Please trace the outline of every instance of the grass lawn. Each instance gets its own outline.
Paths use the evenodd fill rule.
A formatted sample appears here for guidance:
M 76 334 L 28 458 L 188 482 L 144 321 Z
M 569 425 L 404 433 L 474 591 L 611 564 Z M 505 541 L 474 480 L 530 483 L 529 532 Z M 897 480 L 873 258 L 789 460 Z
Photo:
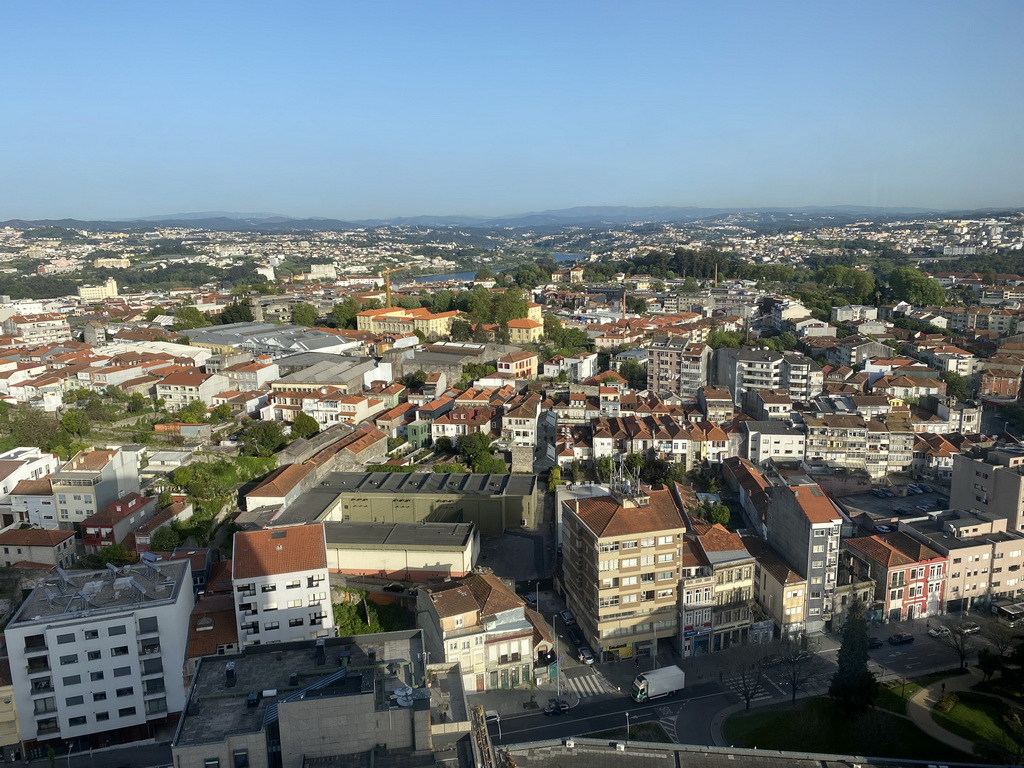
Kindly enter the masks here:
M 672 743 L 671 739 L 660 724 L 655 722 L 648 722 L 630 726 L 627 740 L 625 727 L 597 732 L 584 735 L 584 738 L 616 740 L 621 741 L 625 740 L 641 742 Z
M 879 696 L 876 702 L 876 707 L 902 715 L 906 715 L 906 703 L 918 690 L 935 682 L 967 673 L 967 669 L 959 668 L 953 668 L 906 681 L 905 687 L 902 679 L 891 680 L 881 684 Z
M 1003 726 L 1002 716 L 1009 706 L 997 698 L 969 692 L 957 693 L 960 703 L 948 713 L 944 714 L 933 710 L 932 715 L 933 719 L 944 728 L 965 738 L 978 742 L 987 742 L 1001 749 L 1013 752 L 1019 750 Z
M 727 743 L 757 748 L 926 760 L 969 762 L 973 758 L 932 739 L 906 719 L 883 711 L 873 710 L 853 718 L 836 710 L 832 701 L 826 698 L 815 698 L 791 704 L 759 708 L 752 712 L 733 715 L 725 722 L 724 735 Z

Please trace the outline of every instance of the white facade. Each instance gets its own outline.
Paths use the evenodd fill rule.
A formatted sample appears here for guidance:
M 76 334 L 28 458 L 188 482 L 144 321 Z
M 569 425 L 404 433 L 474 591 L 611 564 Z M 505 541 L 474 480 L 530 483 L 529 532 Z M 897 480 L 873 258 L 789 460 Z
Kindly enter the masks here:
M 5 630 L 21 733 L 24 740 L 73 739 L 146 723 L 183 710 L 186 695 L 181 669 L 186 647 L 189 618 L 194 602 L 189 561 L 172 561 L 151 566 L 135 565 L 117 571 L 76 572 L 66 580 L 55 576 L 32 592 Z
M 58 528 L 70 528 L 98 511 L 133 492 L 138 493 L 140 489 L 138 466 L 138 456 L 135 452 L 118 450 L 114 451 L 83 451 L 76 455 L 62 468 L 50 477 Z

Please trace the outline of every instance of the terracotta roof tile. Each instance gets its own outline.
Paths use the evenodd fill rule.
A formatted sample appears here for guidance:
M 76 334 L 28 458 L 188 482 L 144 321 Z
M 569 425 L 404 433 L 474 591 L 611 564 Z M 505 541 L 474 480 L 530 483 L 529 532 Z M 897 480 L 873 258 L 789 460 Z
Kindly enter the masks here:
M 247 532 L 239 532 L 234 535 L 233 558 L 233 580 L 253 578 L 261 576 L 283 574 L 316 569 L 327 569 L 325 527 L 320 523 Z

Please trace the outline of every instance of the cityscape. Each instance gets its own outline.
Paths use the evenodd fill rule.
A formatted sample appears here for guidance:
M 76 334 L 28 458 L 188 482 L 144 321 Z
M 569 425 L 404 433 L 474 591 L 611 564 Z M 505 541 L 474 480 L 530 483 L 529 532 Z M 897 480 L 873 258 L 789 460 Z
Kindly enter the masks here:
M 167 8 L 54 2 L 7 9 L 4 180 L 0 193 L 0 760 L 40 768 L 591 768 L 607 766 L 1007 766 L 1024 764 L 1024 201 L 1022 197 L 1020 4 L 865 3 L 854 6 L 666 3 L 370 4 L 179 3 Z

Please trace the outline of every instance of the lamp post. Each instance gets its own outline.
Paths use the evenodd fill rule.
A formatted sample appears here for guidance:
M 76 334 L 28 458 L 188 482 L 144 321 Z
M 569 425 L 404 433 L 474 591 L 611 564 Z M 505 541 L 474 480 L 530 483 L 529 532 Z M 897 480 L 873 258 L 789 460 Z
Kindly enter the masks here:
M 69 744 L 68 746 L 67 761 L 68 768 L 70 768 L 70 758 L 73 747 L 73 744 Z
M 627 747 L 628 745 L 629 734 L 630 724 L 630 713 L 625 711 L 626 725 L 626 734 L 624 742 Z

